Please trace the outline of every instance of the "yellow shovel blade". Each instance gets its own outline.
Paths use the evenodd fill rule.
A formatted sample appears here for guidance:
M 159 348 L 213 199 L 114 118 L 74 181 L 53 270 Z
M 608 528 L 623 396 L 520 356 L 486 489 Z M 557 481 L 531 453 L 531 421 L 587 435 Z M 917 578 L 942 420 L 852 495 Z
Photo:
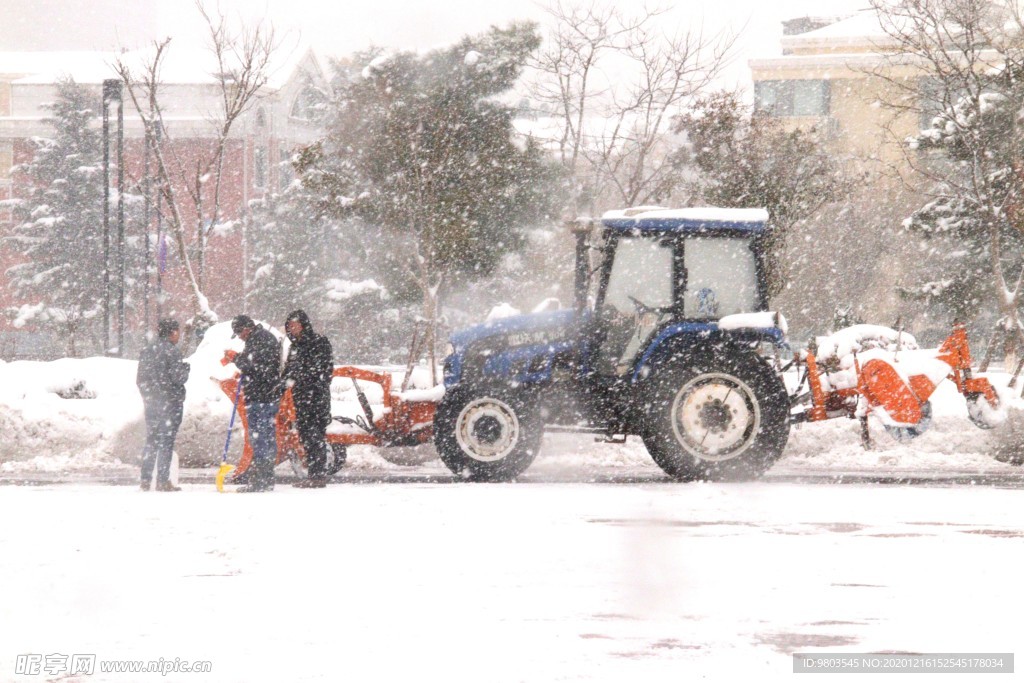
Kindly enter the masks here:
M 219 468 L 216 474 L 216 488 L 218 492 L 224 492 L 224 482 L 227 475 L 235 469 L 235 466 L 228 463 L 222 463 Z

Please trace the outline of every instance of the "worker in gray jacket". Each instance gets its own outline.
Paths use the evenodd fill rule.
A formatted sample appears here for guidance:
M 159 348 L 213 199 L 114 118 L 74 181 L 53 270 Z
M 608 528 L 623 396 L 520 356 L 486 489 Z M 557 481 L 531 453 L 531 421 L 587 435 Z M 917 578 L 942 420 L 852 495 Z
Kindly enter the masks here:
M 182 420 L 186 381 L 191 367 L 183 361 L 182 354 L 176 346 L 180 338 L 180 325 L 175 319 L 163 319 L 158 322 L 157 338 L 142 350 L 138 366 L 136 382 L 143 399 L 147 432 L 145 447 L 143 453 L 141 477 L 141 488 L 148 491 L 155 463 L 157 472 L 156 491 L 180 491 L 170 480 L 170 468 L 176 435 Z

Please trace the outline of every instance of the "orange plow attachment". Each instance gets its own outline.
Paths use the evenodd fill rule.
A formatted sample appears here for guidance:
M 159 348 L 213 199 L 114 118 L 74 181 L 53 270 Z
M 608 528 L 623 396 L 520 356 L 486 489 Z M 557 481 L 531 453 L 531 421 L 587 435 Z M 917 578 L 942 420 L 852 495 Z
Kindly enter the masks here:
M 882 360 L 872 359 L 861 368 L 858 377 L 858 390 L 870 406 L 883 408 L 894 422 L 910 425 L 920 424 L 923 416 L 922 408 L 936 387 L 929 379 L 922 375 L 909 376 L 909 385 L 893 366 Z
M 908 352 L 927 356 L 923 366 L 919 355 L 916 362 L 901 362 L 894 353 L 892 359 L 872 357 L 861 365 L 855 354 L 853 371 L 856 381 L 839 387 L 833 386 L 830 373 L 822 367 L 822 361 L 811 351 L 797 355 L 796 362 L 805 364 L 811 404 L 798 421 L 819 421 L 843 416 L 860 418 L 865 445 L 869 444 L 866 422 L 867 414 L 881 410 L 885 419 L 886 429 L 898 438 L 915 436 L 923 431 L 930 419 L 929 399 L 942 379 L 950 379 L 966 400 L 970 419 L 979 427 L 990 428 L 995 425 L 987 419 L 987 411 L 999 409 L 1000 399 L 988 378 L 972 377 L 971 358 L 965 325 L 956 323 L 951 334 L 935 352 Z
M 355 417 L 335 416 L 332 421 L 341 423 L 341 429 L 329 427 L 327 437 L 328 444 L 353 445 L 371 445 L 380 447 L 413 446 L 431 441 L 433 437 L 433 420 L 436 409 L 436 402 L 423 400 L 407 400 L 392 392 L 392 375 L 388 372 L 378 372 L 354 366 L 339 366 L 334 368 L 333 377 L 352 380 L 362 414 Z M 276 423 L 278 449 L 277 464 L 294 456 L 304 461 L 305 455 L 296 427 L 295 407 L 290 388 L 283 395 Z M 243 452 L 235 471 L 235 476 L 244 473 L 252 462 L 253 453 L 248 434 L 247 414 L 245 408 L 245 393 L 243 388 L 238 404 L 238 415 L 246 429 Z M 380 385 L 384 402 L 376 406 L 371 405 L 360 385 L 359 381 Z M 238 380 L 236 376 L 219 382 L 221 388 L 231 399 L 235 396 Z M 224 363 L 231 362 L 226 356 Z

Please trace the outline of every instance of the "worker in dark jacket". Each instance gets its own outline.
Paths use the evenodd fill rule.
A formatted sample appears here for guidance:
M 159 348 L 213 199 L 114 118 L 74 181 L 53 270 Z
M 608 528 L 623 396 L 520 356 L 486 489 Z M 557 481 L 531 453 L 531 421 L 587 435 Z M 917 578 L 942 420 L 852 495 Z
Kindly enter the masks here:
M 308 478 L 298 482 L 294 485 L 303 488 L 323 488 L 326 484 L 327 447 L 326 431 L 331 419 L 330 385 L 333 374 L 333 356 L 331 344 L 325 336 L 315 333 L 307 314 L 301 309 L 292 312 L 286 319 L 285 330 L 291 342 L 288 359 L 284 372 L 285 385 L 291 389 L 296 411 L 297 428 L 306 456 Z
M 176 435 L 182 421 L 185 386 L 191 367 L 183 361 L 181 353 L 176 346 L 180 338 L 180 327 L 178 321 L 171 319 L 163 319 L 158 322 L 157 339 L 142 350 L 138 364 L 136 382 L 143 399 L 147 434 L 142 460 L 141 483 L 142 490 L 149 490 L 155 464 L 157 473 L 156 491 L 180 491 L 170 480 L 170 468 Z
M 233 360 L 242 375 L 242 393 L 245 399 L 248 432 L 253 451 L 252 472 L 247 485 L 241 488 L 239 492 L 257 492 L 273 490 L 274 484 L 274 469 L 277 459 L 276 418 L 278 413 L 282 391 L 280 372 L 281 348 L 277 338 L 267 329 L 258 325 L 248 315 L 238 315 L 232 321 L 232 332 L 246 343 L 243 349 Z

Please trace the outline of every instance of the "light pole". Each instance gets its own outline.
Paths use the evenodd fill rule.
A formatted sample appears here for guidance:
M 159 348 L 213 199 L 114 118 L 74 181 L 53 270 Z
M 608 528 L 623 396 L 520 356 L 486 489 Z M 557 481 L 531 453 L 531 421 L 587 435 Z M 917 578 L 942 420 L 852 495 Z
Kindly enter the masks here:
M 119 79 L 108 79 L 103 81 L 102 94 L 103 167 L 104 189 L 103 224 L 104 263 L 103 268 L 103 289 L 104 349 L 106 354 L 123 355 L 124 335 L 125 263 L 124 205 L 123 200 L 124 181 L 123 158 L 123 81 Z M 118 224 L 116 253 L 118 277 L 118 294 L 117 317 L 118 332 L 116 349 L 112 349 L 110 343 L 111 268 L 110 199 L 110 104 L 117 101 L 117 190 L 118 194 L 117 217 Z

